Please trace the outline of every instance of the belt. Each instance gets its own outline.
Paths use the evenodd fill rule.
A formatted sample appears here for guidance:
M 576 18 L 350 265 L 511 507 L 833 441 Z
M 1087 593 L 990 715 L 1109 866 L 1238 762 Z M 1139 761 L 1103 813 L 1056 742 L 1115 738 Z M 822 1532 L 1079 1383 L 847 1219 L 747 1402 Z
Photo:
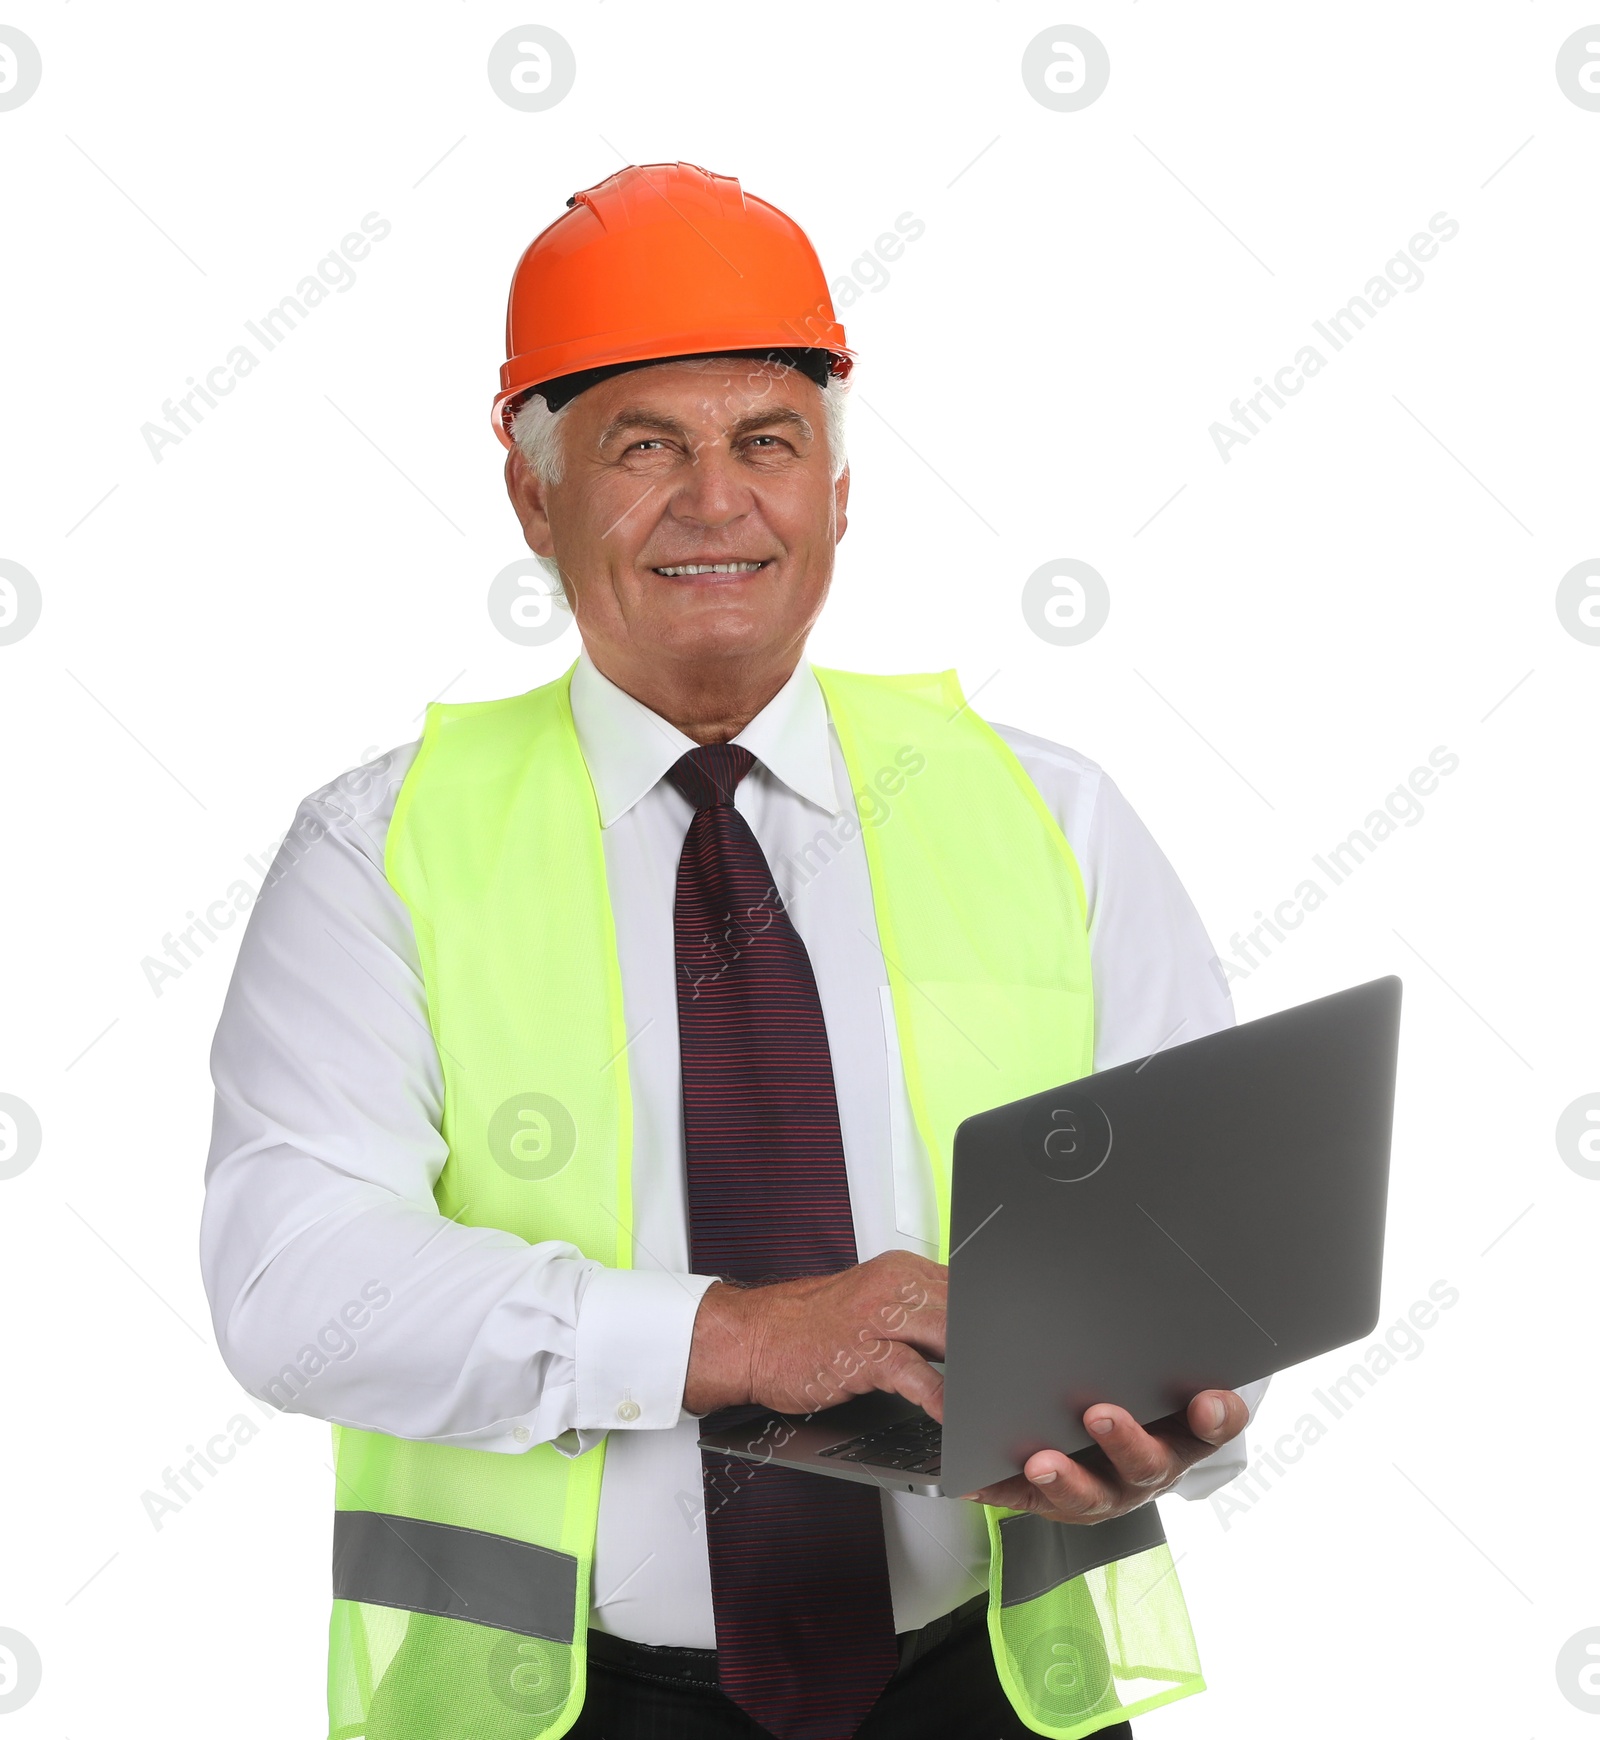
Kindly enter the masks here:
M 589 1659 L 632 1677 L 674 1686 L 718 1686 L 717 1651 L 685 1647 L 648 1645 L 590 1628 L 586 1637 Z M 918 1629 L 898 1634 L 899 1672 L 904 1672 L 916 1661 L 946 1641 L 953 1634 L 982 1619 L 987 1608 L 988 1592 L 984 1591 Z

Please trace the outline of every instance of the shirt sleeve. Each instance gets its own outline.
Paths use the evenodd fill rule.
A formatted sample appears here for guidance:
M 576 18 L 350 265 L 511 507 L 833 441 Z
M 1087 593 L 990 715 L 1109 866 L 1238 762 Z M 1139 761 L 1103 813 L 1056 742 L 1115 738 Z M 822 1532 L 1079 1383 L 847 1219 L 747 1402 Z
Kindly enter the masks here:
M 220 1350 L 230 1370 L 248 1392 L 283 1409 L 396 1436 L 515 1453 L 547 1441 L 578 1455 L 613 1428 L 658 1429 L 678 1424 L 694 1316 L 710 1278 L 607 1268 L 564 1241 L 529 1243 L 506 1231 L 462 1225 L 439 1214 L 432 1190 L 448 1154 L 439 1127 L 444 1088 L 409 914 L 382 871 L 388 815 L 411 754 L 407 749 L 349 775 L 303 802 L 252 910 L 211 1052 L 215 1110 L 201 1230 L 201 1264 Z
M 1171 863 L 1113 780 L 1092 762 L 1056 745 L 1000 727 L 1067 835 L 1083 876 L 1088 911 L 1096 1020 L 1094 1066 L 1097 1072 L 1236 1024 L 1226 977 L 1197 912 Z M 1244 1432 L 1196 1464 L 1169 1490 L 1189 1500 L 1204 1498 L 1244 1471 L 1249 1456 Z M 1264 1378 L 1240 1388 L 1252 1421 L 1270 1380 Z

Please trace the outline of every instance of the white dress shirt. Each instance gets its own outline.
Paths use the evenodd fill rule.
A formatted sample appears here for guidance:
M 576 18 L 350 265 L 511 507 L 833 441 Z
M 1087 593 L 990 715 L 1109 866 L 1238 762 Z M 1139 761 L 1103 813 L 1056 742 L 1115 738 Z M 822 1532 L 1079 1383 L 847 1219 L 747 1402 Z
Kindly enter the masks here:
M 594 1560 L 592 1624 L 644 1643 L 712 1648 L 716 1642 L 703 1530 L 698 1421 L 681 1408 L 693 1320 L 709 1278 L 689 1273 L 672 919 L 677 863 L 693 810 L 663 775 L 694 742 L 609 681 L 583 656 L 570 689 L 577 734 L 597 797 L 621 971 L 634 1115 L 634 1268 L 612 1269 L 558 1240 L 531 1245 L 508 1232 L 447 1222 L 431 1194 L 447 1154 L 439 1131 L 443 1085 L 409 912 L 384 877 L 385 833 L 413 743 L 307 797 L 248 922 L 212 1052 L 216 1105 L 201 1237 L 202 1265 L 222 1357 L 247 1391 L 291 1410 L 382 1433 L 517 1455 L 546 1440 L 575 1455 L 609 1437 Z M 854 796 L 819 684 L 806 662 L 737 738 L 757 759 L 736 793 L 812 961 L 830 1045 L 859 1259 L 897 1248 L 937 1256 L 932 1176 L 909 1112 Z M 1082 870 L 1090 922 L 1097 1070 L 1233 1024 L 1232 1004 L 1205 930 L 1171 866 L 1108 776 L 1078 753 L 998 726 L 1068 839 Z M 958 1500 L 884 1494 L 884 1519 L 897 1631 L 920 1626 L 986 1586 L 988 1549 L 981 1507 Z M 1189 1471 L 1177 1491 L 1201 1498 L 1245 1467 L 1242 1436 Z

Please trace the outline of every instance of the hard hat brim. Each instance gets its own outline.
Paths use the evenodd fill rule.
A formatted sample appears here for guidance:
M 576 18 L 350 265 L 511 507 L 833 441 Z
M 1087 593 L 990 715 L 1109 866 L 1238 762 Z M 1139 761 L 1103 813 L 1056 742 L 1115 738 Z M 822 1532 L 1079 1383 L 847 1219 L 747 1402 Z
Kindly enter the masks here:
M 748 344 L 719 338 L 703 345 L 682 349 L 653 347 L 648 354 L 604 360 L 585 368 L 568 370 L 523 384 L 510 384 L 509 380 L 526 374 L 526 358 L 513 359 L 501 368 L 502 390 L 493 403 L 492 424 L 503 446 L 512 446 L 511 428 L 517 411 L 528 396 L 542 392 L 551 410 L 559 410 L 585 389 L 617 374 L 662 363 L 728 357 L 767 358 L 801 370 L 821 388 L 829 378 L 844 379 L 854 366 L 854 353 L 842 345 L 806 345 L 767 343 Z

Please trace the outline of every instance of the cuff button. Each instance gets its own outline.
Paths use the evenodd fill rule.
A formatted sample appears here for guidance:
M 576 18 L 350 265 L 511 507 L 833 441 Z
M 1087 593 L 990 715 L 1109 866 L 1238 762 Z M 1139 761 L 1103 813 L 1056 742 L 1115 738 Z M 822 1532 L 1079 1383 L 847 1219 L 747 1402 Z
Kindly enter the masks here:
M 631 1422 L 639 1418 L 642 1411 L 638 1403 L 630 1399 L 620 1403 L 616 1409 L 616 1415 L 618 1419 L 627 1422 Z

